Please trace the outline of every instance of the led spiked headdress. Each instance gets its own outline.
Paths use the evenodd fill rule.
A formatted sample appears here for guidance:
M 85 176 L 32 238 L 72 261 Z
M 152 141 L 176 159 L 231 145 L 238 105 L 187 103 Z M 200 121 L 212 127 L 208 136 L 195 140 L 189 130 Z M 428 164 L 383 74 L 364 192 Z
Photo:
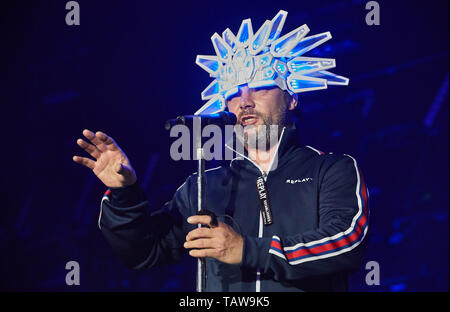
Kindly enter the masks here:
M 236 36 L 227 28 L 221 36 L 215 32 L 211 39 L 217 56 L 198 55 L 195 63 L 209 73 L 214 79 L 201 94 L 202 100 L 209 100 L 194 114 L 211 114 L 224 110 L 226 106 L 225 102 L 227 98 L 239 92 L 239 86 L 245 84 L 250 88 L 277 86 L 281 89 L 288 91 L 291 95 L 302 92 L 324 89 L 329 85 L 348 85 L 348 78 L 336 75 L 326 70 L 336 67 L 335 59 L 308 57 L 301 56 L 331 38 L 330 32 L 321 33 L 316 35 L 305 37 L 309 30 L 307 24 L 303 25 L 279 38 L 288 12 L 281 10 L 271 21 L 267 20 L 254 35 L 250 18 L 243 20 Z

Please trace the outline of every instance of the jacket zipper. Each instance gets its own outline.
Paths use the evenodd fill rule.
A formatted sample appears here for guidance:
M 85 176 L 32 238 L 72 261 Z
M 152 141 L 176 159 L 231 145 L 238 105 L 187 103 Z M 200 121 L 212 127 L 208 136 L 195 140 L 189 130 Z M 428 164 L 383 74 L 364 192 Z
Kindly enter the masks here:
M 268 173 L 265 173 L 259 165 L 258 165 L 252 160 L 244 155 L 241 154 L 234 150 L 237 154 L 250 161 L 255 167 L 259 169 L 265 182 L 267 182 Z M 259 268 L 257 271 L 256 278 L 255 292 L 261 292 L 261 281 L 260 279 L 261 273 Z M 261 213 L 259 213 L 259 223 L 258 238 L 262 238 L 263 236 L 263 222 Z M 284 127 L 281 133 L 276 152 L 274 156 L 278 154 L 278 149 L 280 145 L 285 129 Z M 268 171 L 269 173 L 273 163 L 273 159 L 272 158 Z M 233 149 L 227 146 L 229 148 L 233 150 Z

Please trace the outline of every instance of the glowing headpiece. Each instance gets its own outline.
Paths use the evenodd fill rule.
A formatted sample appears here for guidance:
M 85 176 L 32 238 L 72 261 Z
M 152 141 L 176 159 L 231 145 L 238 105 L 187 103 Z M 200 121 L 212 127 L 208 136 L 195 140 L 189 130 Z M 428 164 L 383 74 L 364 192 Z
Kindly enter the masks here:
M 214 79 L 201 94 L 202 100 L 209 100 L 194 114 L 211 114 L 224 110 L 226 106 L 225 100 L 239 92 L 239 86 L 245 84 L 250 88 L 277 86 L 281 89 L 288 91 L 291 95 L 302 92 L 324 89 L 329 85 L 348 85 L 349 79 L 332 73 L 326 70 L 336 67 L 335 59 L 308 57 L 301 56 L 330 39 L 332 35 L 328 32 L 305 37 L 309 30 L 307 24 L 303 25 L 283 36 L 279 37 L 287 16 L 287 11 L 280 10 L 271 21 L 267 20 L 254 35 L 250 19 L 244 19 L 236 36 L 227 28 L 220 37 L 216 32 L 211 38 L 217 56 L 198 55 L 195 63 L 209 73 Z

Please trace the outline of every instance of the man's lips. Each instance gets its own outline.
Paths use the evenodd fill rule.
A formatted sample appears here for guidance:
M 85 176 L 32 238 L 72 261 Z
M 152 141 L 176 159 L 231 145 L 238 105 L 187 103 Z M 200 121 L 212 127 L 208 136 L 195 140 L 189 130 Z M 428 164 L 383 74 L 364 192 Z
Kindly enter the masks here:
M 240 122 L 242 126 L 253 125 L 258 121 L 258 117 L 255 115 L 246 115 L 241 118 L 241 122 Z

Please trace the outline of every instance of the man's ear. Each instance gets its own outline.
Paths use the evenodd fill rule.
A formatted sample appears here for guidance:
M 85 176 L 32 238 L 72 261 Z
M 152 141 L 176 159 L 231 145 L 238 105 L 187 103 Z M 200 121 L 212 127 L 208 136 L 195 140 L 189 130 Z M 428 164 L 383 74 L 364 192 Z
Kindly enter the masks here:
M 298 103 L 298 94 L 292 94 L 294 95 L 289 95 L 289 99 L 290 97 L 288 104 L 288 110 L 293 110 L 297 107 Z

